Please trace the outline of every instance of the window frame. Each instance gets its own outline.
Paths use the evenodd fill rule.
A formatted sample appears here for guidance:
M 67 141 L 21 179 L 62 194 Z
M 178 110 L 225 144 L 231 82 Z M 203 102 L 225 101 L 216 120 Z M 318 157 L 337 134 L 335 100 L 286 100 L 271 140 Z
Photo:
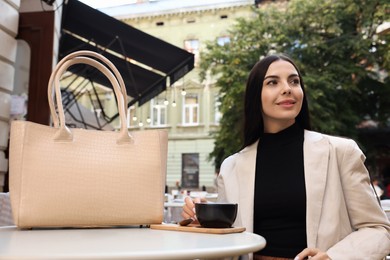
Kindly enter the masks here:
M 195 126 L 199 125 L 200 105 L 199 98 L 199 94 L 195 93 L 187 93 L 183 98 L 182 117 L 182 125 L 187 126 Z M 196 98 L 196 103 L 192 104 L 187 104 L 187 98 L 193 98 L 191 97 Z M 195 112 L 196 117 L 196 121 L 195 123 L 193 119 L 194 117 L 194 110 Z M 188 120 L 187 122 L 186 118 L 187 120 L 187 109 L 189 109 Z
M 152 99 L 151 98 L 150 106 L 151 104 L 150 114 L 150 118 L 151 120 L 150 125 L 154 127 L 163 127 L 167 126 L 168 122 L 168 110 L 167 106 L 162 102 L 165 101 L 161 98 L 156 97 Z M 163 115 L 162 111 L 164 111 Z M 157 116 L 157 118 L 154 117 Z M 154 111 L 156 110 L 157 112 Z

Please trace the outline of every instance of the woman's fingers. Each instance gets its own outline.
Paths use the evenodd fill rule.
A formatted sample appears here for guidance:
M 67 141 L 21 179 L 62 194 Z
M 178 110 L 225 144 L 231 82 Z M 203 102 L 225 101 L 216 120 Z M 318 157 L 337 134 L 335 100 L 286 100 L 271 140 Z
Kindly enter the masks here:
M 196 198 L 193 199 L 193 203 L 195 204 L 196 203 L 200 203 L 201 202 L 201 198 L 196 197 Z
M 196 198 L 192 199 L 189 197 L 185 197 L 184 201 L 185 203 L 183 206 L 183 210 L 181 214 L 181 216 L 185 219 L 191 218 L 195 220 L 197 220 L 196 216 L 195 207 L 195 203 L 203 203 L 208 201 L 204 198 Z
M 182 214 L 181 214 L 184 219 L 191 218 L 195 219 L 195 214 L 194 203 L 192 199 L 190 197 L 186 197 L 184 200 L 185 204 L 183 205 L 183 209 Z
M 310 257 L 311 260 L 330 260 L 329 256 L 324 252 L 316 248 L 306 248 L 300 252 L 294 259 L 295 260 L 302 260 L 307 259 Z

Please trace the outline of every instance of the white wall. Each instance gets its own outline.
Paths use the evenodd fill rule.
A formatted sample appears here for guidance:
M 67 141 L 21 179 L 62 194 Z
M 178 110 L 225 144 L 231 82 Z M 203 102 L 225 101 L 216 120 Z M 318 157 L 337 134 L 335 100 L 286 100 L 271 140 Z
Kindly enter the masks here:
M 19 79 L 19 75 L 15 72 L 22 70 L 24 75 L 26 72 L 22 64 L 17 64 L 18 45 L 22 44 L 15 39 L 18 33 L 19 19 L 19 13 L 24 12 L 43 12 L 40 0 L 0 0 L 0 192 L 4 190 L 5 175 L 8 171 L 8 158 L 6 158 L 6 150 L 8 149 L 11 113 L 11 94 L 20 94 L 21 88 L 29 88 L 14 78 Z M 58 48 L 59 30 L 60 26 L 61 8 L 57 8 L 56 15 L 54 38 L 53 65 L 57 60 Z M 58 6 L 54 5 L 53 7 L 43 4 L 44 11 L 53 11 Z M 22 84 L 22 86 L 16 86 L 16 84 Z
M 9 132 L 9 124 L 11 100 L 11 94 L 14 88 L 15 62 L 16 58 L 17 42 L 15 38 L 17 34 L 18 30 L 19 14 L 20 0 L 0 0 L 0 47 L 0 191 L 3 191 L 6 171 L 8 171 L 8 159 L 6 159 L 5 152 L 8 146 Z
M 55 22 L 54 33 L 53 38 L 54 36 L 54 41 L 53 43 L 54 45 L 52 54 L 53 58 L 53 68 L 57 62 L 57 61 L 59 46 L 60 31 L 61 21 L 62 9 L 63 1 L 55 1 L 52 6 L 50 6 L 40 0 L 21 0 L 19 11 L 20 13 L 37 12 L 50 11 L 54 11 L 55 13 Z

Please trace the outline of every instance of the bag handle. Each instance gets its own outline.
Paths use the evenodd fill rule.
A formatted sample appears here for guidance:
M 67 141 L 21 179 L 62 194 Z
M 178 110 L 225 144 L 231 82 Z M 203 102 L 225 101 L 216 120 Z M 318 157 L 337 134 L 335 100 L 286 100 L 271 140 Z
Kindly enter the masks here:
M 101 54 L 91 51 L 85 50 L 81 50 L 69 54 L 59 61 L 59 62 L 55 67 L 51 76 L 49 80 L 48 89 L 48 98 L 49 106 L 51 114 L 53 121 L 54 127 L 59 128 L 59 122 L 52 97 L 53 93 L 53 89 L 52 89 L 54 77 L 58 70 L 66 61 L 74 58 L 78 56 L 87 56 L 95 58 L 101 61 L 111 69 L 119 83 L 122 93 L 123 97 L 127 99 L 127 93 L 124 81 L 120 73 L 112 62 Z M 127 101 L 124 106 L 127 117 Z
M 55 127 L 59 128 L 54 140 L 63 141 L 71 141 L 73 138 L 71 131 L 65 126 L 65 118 L 60 89 L 60 78 L 65 71 L 71 66 L 75 64 L 86 64 L 96 68 L 108 78 L 113 87 L 118 103 L 118 108 L 121 124 L 120 134 L 117 140 L 117 144 L 130 142 L 133 140 L 127 129 L 127 106 L 125 99 L 124 92 L 126 95 L 126 89 L 122 78 L 115 66 L 110 61 L 101 55 L 90 51 L 82 51 L 70 54 L 58 63 L 49 80 L 48 95 L 49 105 Z M 82 56 L 79 54 L 86 54 L 93 57 L 102 56 L 97 58 L 101 59 L 103 58 L 104 62 L 113 70 L 116 75 L 116 78 L 113 74 L 107 67 L 100 62 L 88 57 Z M 55 110 L 53 98 L 51 98 L 51 94 L 53 91 L 53 84 L 54 86 L 55 96 L 58 109 L 58 116 Z

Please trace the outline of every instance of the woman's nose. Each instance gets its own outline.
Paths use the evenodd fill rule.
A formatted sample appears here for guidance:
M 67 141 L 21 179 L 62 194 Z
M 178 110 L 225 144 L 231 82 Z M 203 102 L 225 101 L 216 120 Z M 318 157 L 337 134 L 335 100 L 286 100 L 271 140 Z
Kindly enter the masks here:
M 291 87 L 287 82 L 283 84 L 282 93 L 283 95 L 290 94 L 291 94 Z

